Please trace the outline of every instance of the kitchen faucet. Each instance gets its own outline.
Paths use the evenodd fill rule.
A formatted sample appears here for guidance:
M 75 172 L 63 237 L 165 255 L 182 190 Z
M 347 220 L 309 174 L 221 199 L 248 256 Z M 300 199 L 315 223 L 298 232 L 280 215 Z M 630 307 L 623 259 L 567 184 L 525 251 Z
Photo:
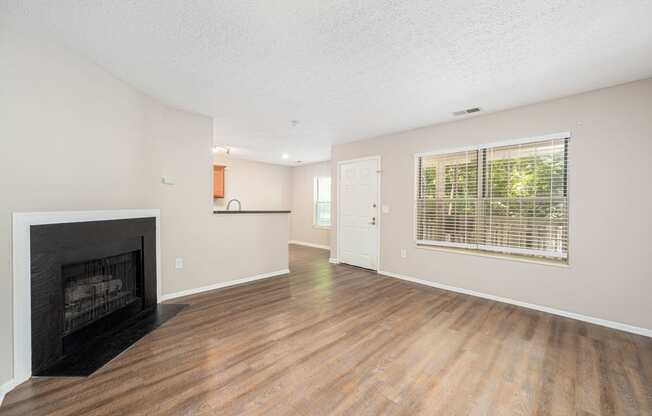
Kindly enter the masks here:
M 227 204 L 226 209 L 228 212 L 230 209 L 231 203 L 233 202 L 237 202 L 238 204 L 238 211 L 241 211 L 241 202 L 237 199 L 234 198 L 234 199 L 229 200 Z

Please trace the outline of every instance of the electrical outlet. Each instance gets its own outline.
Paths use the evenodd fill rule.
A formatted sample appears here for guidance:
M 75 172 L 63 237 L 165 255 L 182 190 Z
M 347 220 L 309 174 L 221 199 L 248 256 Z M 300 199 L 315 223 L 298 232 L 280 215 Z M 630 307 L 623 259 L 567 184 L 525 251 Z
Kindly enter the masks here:
M 175 259 L 175 268 L 178 269 L 183 269 L 184 267 L 184 259 L 179 257 Z
M 406 258 L 407 256 L 407 250 L 404 248 L 402 248 L 400 254 L 401 252 L 401 258 Z

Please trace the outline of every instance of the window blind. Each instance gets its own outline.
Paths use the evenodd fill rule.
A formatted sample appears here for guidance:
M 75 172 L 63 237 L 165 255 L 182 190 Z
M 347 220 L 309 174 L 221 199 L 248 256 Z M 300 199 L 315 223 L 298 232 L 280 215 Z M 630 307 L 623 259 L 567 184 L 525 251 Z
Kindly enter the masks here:
M 464 248 L 531 256 L 545 257 L 565 261 L 568 256 L 568 135 L 555 135 L 547 138 L 500 145 L 481 146 L 457 152 L 417 155 L 416 160 L 416 244 Z

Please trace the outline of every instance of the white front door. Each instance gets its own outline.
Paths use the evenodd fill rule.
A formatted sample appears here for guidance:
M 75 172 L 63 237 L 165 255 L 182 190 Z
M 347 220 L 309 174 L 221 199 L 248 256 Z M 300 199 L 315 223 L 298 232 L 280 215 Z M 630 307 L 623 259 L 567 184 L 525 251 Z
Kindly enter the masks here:
M 339 163 L 338 181 L 339 191 L 338 211 L 339 237 L 339 261 L 343 263 L 376 270 L 378 266 L 379 216 L 379 208 L 380 203 L 378 191 L 380 164 L 380 158 L 372 158 Z

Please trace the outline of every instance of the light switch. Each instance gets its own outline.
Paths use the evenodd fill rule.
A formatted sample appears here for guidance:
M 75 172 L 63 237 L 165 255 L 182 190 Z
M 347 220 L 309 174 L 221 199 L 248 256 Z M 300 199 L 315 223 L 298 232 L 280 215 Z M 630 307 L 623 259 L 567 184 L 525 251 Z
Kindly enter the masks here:
M 178 269 L 183 269 L 184 265 L 184 261 L 183 258 L 176 258 L 175 261 L 175 268 Z
M 170 185 L 174 185 L 174 182 L 172 178 L 167 176 L 163 176 L 162 178 L 161 176 L 161 183 L 163 184 Z

